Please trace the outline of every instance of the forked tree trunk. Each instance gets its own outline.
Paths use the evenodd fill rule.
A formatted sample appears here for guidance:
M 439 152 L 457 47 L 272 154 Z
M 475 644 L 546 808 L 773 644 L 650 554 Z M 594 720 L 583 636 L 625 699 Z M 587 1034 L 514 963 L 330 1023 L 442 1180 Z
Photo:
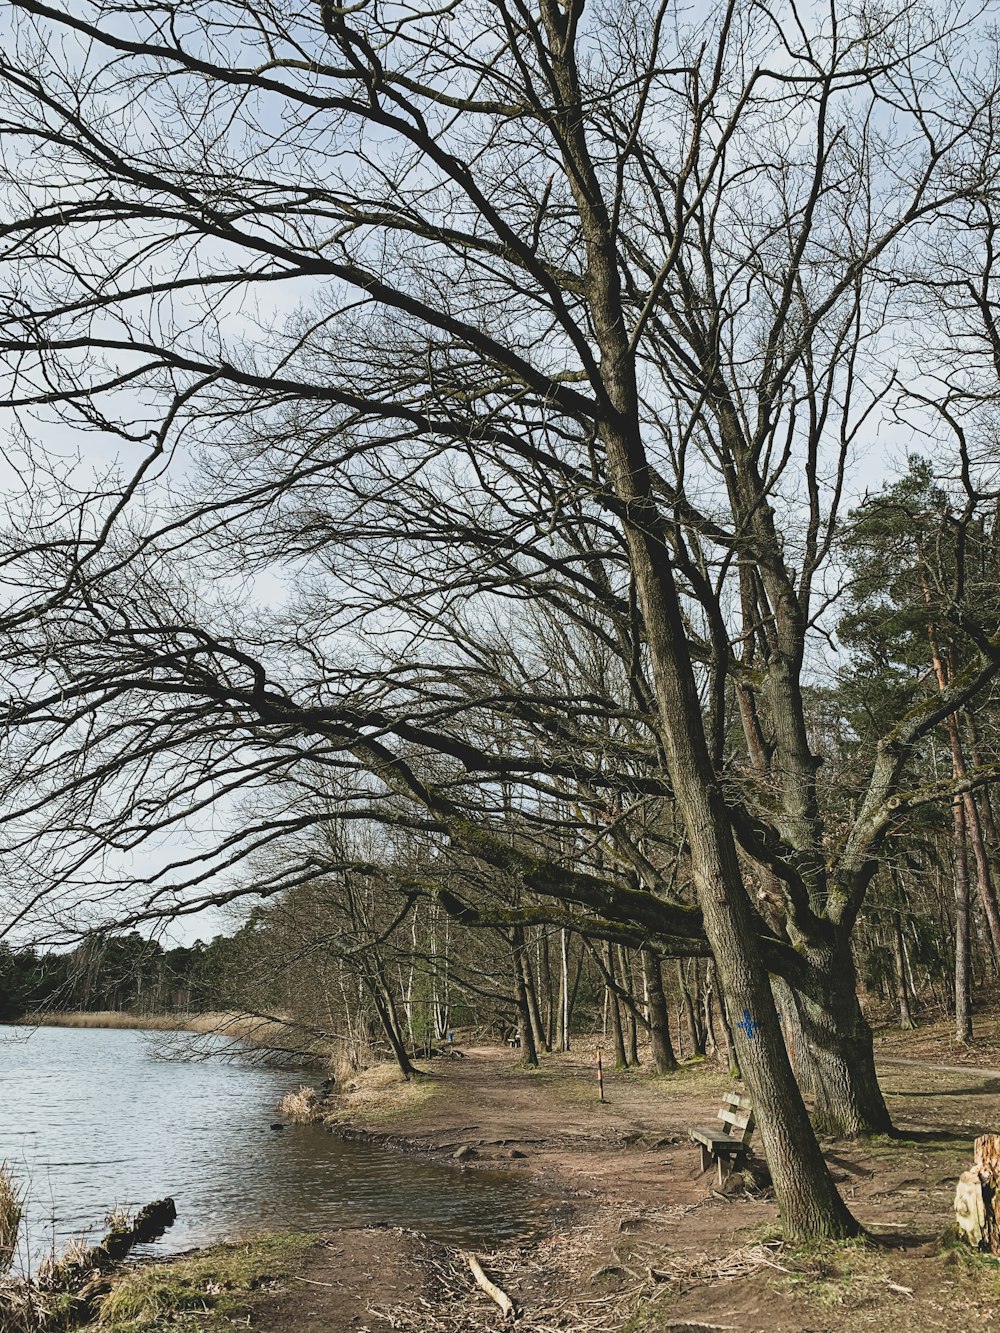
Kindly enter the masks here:
M 966 841 L 972 850 L 976 876 L 976 888 L 987 926 L 995 971 L 1000 963 L 1000 911 L 975 794 L 966 790 L 960 797 L 964 819 Z M 966 779 L 967 773 L 957 716 L 953 714 L 946 721 L 952 760 L 952 775 L 957 780 Z
M 803 1237 L 856 1235 L 860 1229 L 837 1191 L 821 1153 L 787 1057 L 759 944 L 755 918 L 741 872 L 729 818 L 708 749 L 680 605 L 671 572 L 669 552 L 656 536 L 659 526 L 651 500 L 644 455 L 639 440 L 610 433 L 606 440 L 616 493 L 631 507 L 626 533 L 648 643 L 668 770 L 689 841 L 693 878 L 720 984 L 734 1018 L 737 1057 L 753 1103 L 786 1234 Z
M 737 1052 L 731 1024 L 723 995 L 719 992 L 718 999 L 718 1007 L 720 1027 L 723 1038 L 717 1049 L 717 1060 L 734 1078 L 741 1079 L 742 1075 L 739 1065 Z
M 618 245 L 584 128 L 574 43 L 567 39 L 567 14 L 554 2 L 546 0 L 541 7 L 552 86 L 560 98 L 556 121 L 582 235 L 585 258 L 584 288 L 600 361 L 601 387 L 607 406 L 600 409 L 599 434 L 626 544 L 650 663 L 661 740 L 677 807 L 689 841 L 692 876 L 708 942 L 731 1013 L 745 1017 L 736 1051 L 753 1104 L 787 1236 L 853 1236 L 860 1229 L 833 1185 L 788 1062 L 758 941 L 758 923 L 740 868 L 730 817 L 708 744 L 683 613 L 674 575 L 668 530 L 655 498 L 640 425 L 640 398 L 620 279 Z
M 524 976 L 525 988 L 533 1037 L 536 1050 L 550 1051 L 550 1046 L 547 1042 L 541 1016 L 535 979 L 530 960 L 530 950 L 524 943 L 521 950 L 521 960 Z
M 625 1005 L 625 1019 L 627 1030 L 627 1047 L 629 1064 L 635 1067 L 639 1066 L 638 1043 L 638 1026 L 636 1014 L 635 980 L 630 958 L 624 948 L 619 946 L 619 955 L 623 990 L 627 990 L 631 998 L 629 1003 Z
M 995 959 L 1000 957 L 1000 915 L 989 872 L 976 805 L 971 792 L 956 796 L 952 803 L 956 916 L 955 939 L 955 988 L 956 1040 L 965 1045 L 972 1040 L 970 925 L 968 855 L 966 834 L 972 832 L 977 869 L 977 886 L 990 932 Z M 939 645 L 936 626 L 929 621 L 927 631 L 933 668 L 939 689 L 943 693 L 948 687 L 951 673 Z M 952 776 L 957 779 L 965 777 L 965 766 L 957 715 L 951 712 L 946 720 L 952 763 Z M 925 605 L 931 606 L 932 598 L 926 572 L 921 564 L 920 575 Z
M 627 1052 L 629 1065 L 636 1068 L 640 1063 L 638 1048 L 638 1027 L 634 1013 L 626 1008 L 625 1022 L 627 1037 Z
M 546 930 L 539 933 L 536 950 L 538 962 L 538 982 L 541 993 L 541 1001 L 544 1048 L 548 1053 L 553 1048 L 555 1029 L 555 1006 L 553 996 L 552 974 L 550 962 L 549 936 Z
M 720 1044 L 715 1028 L 714 1013 L 714 980 L 712 963 L 709 962 L 706 969 L 705 983 L 701 995 L 701 1005 L 702 1025 L 705 1035 L 705 1051 L 707 1055 L 717 1055 Z
M 803 1046 L 801 1057 L 808 1061 L 812 1090 L 815 1094 L 814 1121 L 825 1133 L 844 1138 L 892 1132 L 892 1121 L 877 1078 L 871 1029 L 858 1001 L 856 972 L 849 934 L 838 930 L 825 950 L 806 949 L 812 980 L 809 993 L 793 992 Z
M 580 985 L 584 975 L 585 959 L 585 952 L 582 947 L 577 952 L 573 974 L 572 982 L 569 988 L 566 1022 L 567 1042 L 568 1047 L 569 1034 L 572 1024 L 572 1017 L 574 1012 Z M 570 954 L 570 963 L 572 959 Z
M 994 974 L 1000 971 L 1000 915 L 993 878 L 974 792 L 968 791 L 963 794 L 963 806 L 966 824 L 975 864 L 977 890 L 988 930 Z
M 677 977 L 683 1006 L 685 1020 L 691 1045 L 691 1052 L 693 1056 L 701 1056 L 705 1054 L 705 1033 L 700 1023 L 682 962 L 679 958 L 676 962 Z
M 411 1077 L 419 1072 L 413 1065 L 405 1048 L 394 1005 L 391 994 L 377 976 L 371 976 L 366 973 L 363 978 L 381 1027 L 392 1051 L 403 1078 L 408 1081 Z

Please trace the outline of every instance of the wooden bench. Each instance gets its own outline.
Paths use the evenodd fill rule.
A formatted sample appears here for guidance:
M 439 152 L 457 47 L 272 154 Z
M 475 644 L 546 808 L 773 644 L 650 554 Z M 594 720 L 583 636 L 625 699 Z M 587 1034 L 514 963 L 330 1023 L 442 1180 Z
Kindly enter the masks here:
M 724 1127 L 720 1130 L 713 1125 L 690 1128 L 690 1138 L 700 1145 L 702 1173 L 707 1171 L 714 1160 L 718 1165 L 718 1182 L 721 1187 L 731 1172 L 743 1166 L 750 1154 L 750 1141 L 754 1127 L 751 1101 L 746 1095 L 736 1092 L 726 1093 L 717 1118 Z

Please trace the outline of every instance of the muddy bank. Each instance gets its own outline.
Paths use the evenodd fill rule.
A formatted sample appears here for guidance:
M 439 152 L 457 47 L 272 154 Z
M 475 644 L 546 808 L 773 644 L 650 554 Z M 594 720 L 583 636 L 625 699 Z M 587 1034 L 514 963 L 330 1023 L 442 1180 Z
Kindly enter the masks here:
M 724 1198 L 700 1172 L 688 1128 L 712 1117 L 729 1078 L 701 1065 L 661 1079 L 636 1070 L 608 1074 L 606 1104 L 598 1103 L 589 1050 L 549 1058 L 540 1072 L 523 1070 L 508 1051 L 474 1047 L 463 1061 L 441 1061 L 411 1107 L 401 1091 L 387 1125 L 377 1096 L 363 1086 L 325 1099 L 316 1109 L 332 1133 L 373 1136 L 392 1146 L 455 1161 L 465 1169 L 503 1164 L 574 1200 L 572 1213 L 537 1245 L 487 1256 L 489 1270 L 524 1310 L 519 1327 L 532 1330 L 636 1327 L 651 1330 L 704 1326 L 777 1330 L 954 1328 L 957 1318 L 987 1321 L 1000 1315 L 1000 1267 L 953 1244 L 954 1181 L 969 1162 L 972 1138 L 995 1118 L 996 1079 L 984 1072 L 886 1064 L 881 1076 L 901 1137 L 864 1142 L 823 1142 L 838 1185 L 875 1242 L 868 1245 L 794 1247 L 782 1243 L 774 1201 L 746 1191 Z M 402 1313 L 393 1306 L 389 1327 L 456 1331 L 496 1326 L 496 1317 L 454 1255 L 414 1257 L 431 1286 Z M 293 1323 L 273 1326 L 274 1333 L 296 1333 Z M 371 1315 L 371 1328 L 387 1326 Z

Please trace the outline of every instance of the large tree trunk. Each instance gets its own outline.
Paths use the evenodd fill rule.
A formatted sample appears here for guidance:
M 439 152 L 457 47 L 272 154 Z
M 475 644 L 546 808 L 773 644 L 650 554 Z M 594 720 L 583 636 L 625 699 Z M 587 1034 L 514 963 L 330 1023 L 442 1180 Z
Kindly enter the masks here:
M 786 1234 L 803 1237 L 856 1235 L 860 1229 L 837 1191 L 821 1153 L 787 1057 L 758 940 L 759 923 L 742 878 L 729 818 L 707 745 L 680 605 L 670 570 L 668 550 L 654 536 L 660 525 L 652 510 L 645 461 L 639 440 L 610 435 L 607 444 L 616 491 L 631 507 L 627 533 L 631 562 L 646 630 L 669 773 L 689 841 L 693 877 L 719 979 L 735 1024 L 736 1054 L 753 1103 Z
M 730 818 L 707 739 L 682 608 L 674 576 L 667 521 L 657 506 L 642 436 L 636 366 L 622 297 L 616 240 L 584 130 L 573 42 L 566 40 L 566 13 L 550 0 L 541 9 L 549 50 L 552 83 L 559 93 L 559 131 L 584 242 L 586 298 L 600 357 L 601 392 L 604 398 L 598 429 L 625 539 L 650 662 L 661 739 L 672 788 L 689 843 L 693 882 L 722 989 L 738 1027 L 737 1054 L 753 1104 L 787 1236 L 853 1236 L 860 1230 L 832 1182 L 787 1059 L 759 941 L 760 918 L 752 906 L 740 868 Z
M 849 936 L 840 931 L 837 938 L 826 950 L 807 950 L 813 983 L 808 994 L 800 991 L 793 993 L 804 1049 L 800 1054 L 808 1061 L 811 1087 L 815 1095 L 814 1122 L 825 1132 L 840 1138 L 891 1132 L 893 1124 L 877 1079 L 871 1029 L 858 1002 L 856 974 Z
M 801 1004 L 799 997 L 792 987 L 782 978 L 775 976 L 772 980 L 772 989 L 782 1026 L 790 1061 L 800 1088 L 807 1094 L 814 1093 L 814 1070 L 802 1025 Z
M 642 949 L 641 954 L 644 977 L 648 994 L 648 1013 L 650 1028 L 651 1056 L 654 1071 L 658 1074 L 669 1073 L 677 1068 L 677 1062 L 670 1039 L 668 1008 L 664 992 L 660 962 L 650 949 Z

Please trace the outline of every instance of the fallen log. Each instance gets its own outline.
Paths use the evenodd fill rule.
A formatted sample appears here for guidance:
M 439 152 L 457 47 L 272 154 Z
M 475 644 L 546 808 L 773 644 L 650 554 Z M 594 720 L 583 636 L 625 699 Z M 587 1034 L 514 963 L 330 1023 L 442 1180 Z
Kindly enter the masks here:
M 148 1203 L 133 1218 L 130 1225 L 113 1229 L 104 1238 L 102 1246 L 114 1261 L 123 1257 L 136 1245 L 149 1243 L 159 1238 L 168 1227 L 176 1220 L 177 1212 L 174 1200 L 170 1197 Z
M 487 1277 L 477 1256 L 472 1252 L 461 1251 L 460 1255 L 468 1264 L 477 1284 L 500 1308 L 506 1318 L 516 1318 L 516 1312 L 514 1304 L 510 1297 Z
M 35 1277 L 5 1276 L 0 1281 L 0 1332 L 38 1333 L 41 1328 L 64 1327 L 69 1317 L 74 1328 L 93 1321 L 99 1300 L 112 1288 L 115 1269 L 135 1245 L 155 1240 L 177 1217 L 173 1199 L 167 1198 L 149 1204 L 132 1217 L 112 1226 L 100 1244 L 85 1248 L 76 1243 L 60 1258 L 53 1258 L 40 1266 Z
M 70 1298 L 79 1321 L 110 1288 L 109 1270 L 125 1258 L 135 1245 L 155 1241 L 177 1217 L 174 1200 L 170 1197 L 149 1203 L 125 1224 L 113 1227 L 99 1244 L 81 1251 L 71 1249 L 67 1255 L 44 1266 L 38 1273 L 37 1288 L 49 1292 L 65 1292 Z

